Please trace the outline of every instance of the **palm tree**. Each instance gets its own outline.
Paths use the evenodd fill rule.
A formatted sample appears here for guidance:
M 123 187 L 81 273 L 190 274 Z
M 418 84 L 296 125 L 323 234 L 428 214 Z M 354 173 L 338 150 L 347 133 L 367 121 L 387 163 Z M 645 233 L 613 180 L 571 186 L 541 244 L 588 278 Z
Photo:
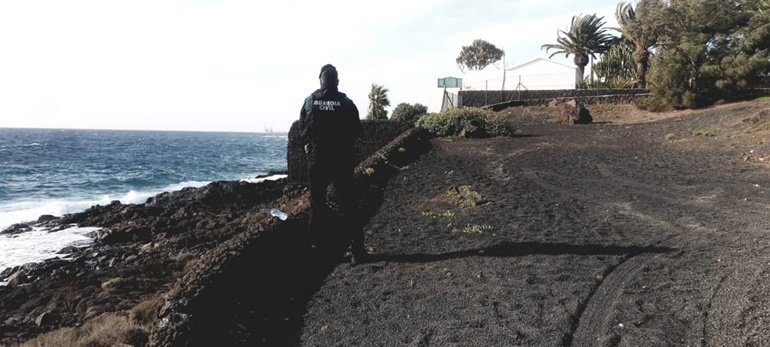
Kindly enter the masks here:
M 634 44 L 634 49 L 633 56 L 636 63 L 637 76 L 636 87 L 641 88 L 646 88 L 646 76 L 649 66 L 650 50 L 657 42 L 662 29 L 659 25 L 660 20 L 648 20 L 653 16 L 656 9 L 661 9 L 665 6 L 661 0 L 640 0 L 635 8 L 631 3 L 622 2 L 618 3 L 615 16 L 621 28 L 616 28 L 623 36 L 623 37 Z
M 557 33 L 557 44 L 545 44 L 540 47 L 548 52 L 552 49 L 556 50 L 549 57 L 559 54 L 563 54 L 567 57 L 574 55 L 573 63 L 576 65 L 581 78 L 580 84 L 584 75 L 585 67 L 589 62 L 589 57 L 596 58 L 596 54 L 602 53 L 607 50 L 613 36 L 607 33 L 603 26 L 606 23 L 602 21 L 604 17 L 599 17 L 595 14 L 590 15 L 583 15 L 573 16 L 570 28 L 567 32 L 560 30 Z
M 382 85 L 372 84 L 371 90 L 368 96 L 369 100 L 369 109 L 367 119 L 374 120 L 387 120 L 387 110 L 385 110 L 385 107 L 390 105 L 387 94 L 389 90 Z

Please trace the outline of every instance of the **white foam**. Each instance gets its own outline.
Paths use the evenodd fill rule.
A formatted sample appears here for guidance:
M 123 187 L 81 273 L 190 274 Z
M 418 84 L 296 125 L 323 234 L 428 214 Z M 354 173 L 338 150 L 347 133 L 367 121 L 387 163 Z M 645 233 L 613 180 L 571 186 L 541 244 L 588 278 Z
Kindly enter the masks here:
M 95 205 L 106 205 L 115 200 L 125 204 L 142 203 L 148 198 L 163 192 L 172 192 L 188 187 L 201 187 L 211 182 L 201 181 L 187 181 L 170 185 L 158 190 L 146 191 L 137 191 L 131 190 L 121 196 L 102 195 L 91 198 L 75 199 L 56 199 L 41 201 L 17 201 L 10 203 L 0 204 L 0 231 L 14 224 L 36 221 L 41 215 L 61 216 L 68 213 L 80 212 Z M 58 256 L 56 252 L 68 246 L 85 246 L 93 242 L 86 234 L 99 229 L 90 227 L 86 228 L 73 227 L 60 231 L 51 233 L 41 228 L 34 228 L 30 231 L 14 235 L 0 235 L 0 272 L 6 268 L 21 265 L 32 262 L 38 262 Z M 287 175 L 274 175 L 269 177 L 244 179 L 243 181 L 254 183 L 285 178 Z
M 276 180 L 280 179 L 285 178 L 288 176 L 284 174 L 279 174 L 281 175 L 272 175 L 267 177 L 257 178 L 250 178 L 240 180 L 243 181 L 250 183 L 258 183 L 269 180 Z
M 102 195 L 91 198 L 71 199 L 62 199 L 18 201 L 4 204 L 0 204 L 0 231 L 16 223 L 30 222 L 36 220 L 42 215 L 46 215 L 61 216 L 68 213 L 80 212 L 95 205 L 106 205 L 116 200 L 124 204 L 131 204 L 144 203 L 148 198 L 163 192 L 171 192 L 187 187 L 199 187 L 207 184 L 210 182 L 196 181 L 187 181 L 170 185 L 157 190 L 143 191 L 138 191 L 130 190 L 122 195 Z
M 39 262 L 48 259 L 58 257 L 66 257 L 62 254 L 56 254 L 62 249 L 69 246 L 83 247 L 91 244 L 92 240 L 87 234 L 99 229 L 93 227 L 83 228 L 74 227 L 55 232 L 49 232 L 42 228 L 35 228 L 31 231 L 26 232 L 14 235 L 0 235 L 0 272 L 6 268 L 17 266 L 32 262 Z

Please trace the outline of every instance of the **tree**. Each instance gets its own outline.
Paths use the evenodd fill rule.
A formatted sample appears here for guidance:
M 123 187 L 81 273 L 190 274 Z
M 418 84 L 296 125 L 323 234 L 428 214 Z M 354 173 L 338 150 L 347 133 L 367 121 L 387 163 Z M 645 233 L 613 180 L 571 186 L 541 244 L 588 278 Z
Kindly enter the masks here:
M 624 38 L 618 38 L 609 50 L 601 55 L 601 60 L 595 64 L 593 68 L 600 80 L 600 84 L 605 87 L 614 88 L 630 88 L 637 84 L 638 79 L 637 72 L 637 68 L 634 58 L 634 44 Z
M 646 88 L 646 77 L 649 66 L 650 50 L 657 42 L 659 37 L 664 29 L 660 21 L 654 19 L 660 16 L 666 5 L 660 0 L 640 0 L 635 7 L 630 3 L 622 2 L 618 3 L 615 16 L 620 26 L 617 30 L 621 33 L 623 38 L 634 44 L 633 55 L 634 60 L 636 63 L 636 87 L 641 88 Z
M 486 41 L 479 39 L 475 39 L 470 46 L 463 46 L 456 60 L 456 62 L 461 71 L 464 71 L 463 66 L 469 70 L 480 70 L 491 64 L 501 60 L 504 54 L 503 50 L 499 49 L 494 45 Z
M 656 56 L 651 61 L 650 80 L 652 96 L 650 103 L 654 109 L 688 108 L 707 104 L 719 99 L 738 97 L 751 86 L 758 77 L 768 69 L 768 46 L 770 42 L 770 19 L 763 14 L 766 10 L 754 1 L 718 0 L 669 0 L 660 16 L 648 19 L 665 24 L 666 30 L 660 34 Z
M 382 85 L 372 84 L 371 90 L 368 96 L 369 100 L 369 109 L 367 119 L 374 120 L 387 120 L 387 110 L 385 110 L 385 107 L 390 106 L 390 102 L 388 98 L 387 94 L 389 90 Z
M 391 119 L 403 122 L 412 124 L 420 117 L 426 114 L 428 110 L 426 106 L 418 103 L 411 105 L 407 103 L 401 103 L 392 111 Z
M 552 49 L 556 51 L 550 55 L 549 58 L 559 54 L 563 54 L 567 57 L 574 55 L 573 63 L 577 66 L 581 79 L 581 83 L 585 71 L 585 67 L 589 62 L 589 57 L 596 58 L 596 54 L 603 53 L 608 49 L 613 36 L 607 33 L 603 26 L 606 23 L 602 21 L 604 17 L 599 17 L 595 14 L 590 15 L 583 15 L 573 16 L 569 31 L 558 30 L 557 35 L 557 44 L 543 44 L 540 49 L 545 49 L 547 54 Z

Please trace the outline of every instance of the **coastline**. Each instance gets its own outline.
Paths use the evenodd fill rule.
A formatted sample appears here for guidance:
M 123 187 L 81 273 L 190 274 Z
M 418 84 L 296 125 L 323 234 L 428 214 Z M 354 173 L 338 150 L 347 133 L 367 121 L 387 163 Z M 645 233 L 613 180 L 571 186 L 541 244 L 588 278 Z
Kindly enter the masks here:
M 50 259 L 62 259 L 66 260 L 73 256 L 73 251 L 78 248 L 89 247 L 97 238 L 97 232 L 100 228 L 85 226 L 79 226 L 75 224 L 65 225 L 55 222 L 64 218 L 68 215 L 76 215 L 82 213 L 91 208 L 103 206 L 97 203 L 88 208 L 75 212 L 57 216 L 47 214 L 38 216 L 34 220 L 16 222 L 0 230 L 0 237 L 6 236 L 5 244 L 0 245 L 0 249 L 5 248 L 1 253 L 5 259 L 0 259 L 0 286 L 7 285 L 7 278 L 21 267 L 42 263 Z M 182 186 L 191 182 L 182 182 L 182 183 L 169 186 L 179 188 L 174 190 L 168 190 L 136 197 L 127 201 L 114 200 L 109 203 L 111 204 L 117 201 L 122 205 L 140 205 L 156 196 L 168 193 L 172 194 L 178 191 L 203 187 L 214 182 L 199 182 L 195 184 Z M 254 184 L 271 180 L 278 180 L 286 178 L 285 172 L 271 172 L 266 174 L 234 181 L 232 182 L 245 182 Z M 25 250 L 24 246 L 33 246 L 37 248 L 30 255 L 30 250 Z M 31 259 L 29 260 L 8 260 L 14 256 L 19 259 Z M 15 248 L 11 243 L 19 244 Z
M 286 180 L 284 173 L 273 173 L 249 179 L 233 181 L 216 181 L 197 188 L 189 187 L 171 192 L 164 192 L 151 197 L 141 204 L 125 204 L 115 201 L 107 205 L 95 205 L 83 211 L 58 217 L 46 217 L 44 222 L 29 223 L 32 228 L 55 230 L 70 226 L 88 229 L 93 242 L 83 247 L 68 246 L 59 251 L 68 255 L 1 269 L 0 276 L 7 284 L 0 288 L 0 345 L 20 343 L 38 334 L 59 326 L 70 326 L 107 312 L 129 309 L 148 297 L 155 296 L 185 272 L 185 266 L 226 238 L 247 229 L 250 222 L 265 215 L 265 210 L 273 205 L 272 201 L 282 196 Z M 36 324 L 43 315 L 51 320 L 45 324 Z M 23 308 L 14 305 L 20 301 L 26 302 Z

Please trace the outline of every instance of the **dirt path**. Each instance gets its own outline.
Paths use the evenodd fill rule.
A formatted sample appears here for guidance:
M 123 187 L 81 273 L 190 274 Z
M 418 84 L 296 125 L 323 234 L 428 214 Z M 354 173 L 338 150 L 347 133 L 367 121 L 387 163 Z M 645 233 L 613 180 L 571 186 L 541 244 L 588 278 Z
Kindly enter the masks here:
M 766 104 L 743 104 L 641 124 L 602 124 L 587 126 L 523 125 L 520 138 L 482 140 L 434 139 L 433 150 L 392 180 L 386 190 L 382 206 L 366 227 L 366 241 L 376 255 L 375 262 L 354 267 L 344 264 L 334 268 L 308 303 L 298 333 L 301 345 L 432 346 L 681 346 L 770 345 L 770 264 L 769 211 L 770 170 L 756 159 L 766 150 L 767 131 L 746 132 L 754 123 L 743 121 L 770 106 Z M 446 196 L 448 189 L 467 184 L 485 200 L 476 207 L 460 207 Z M 717 129 L 717 137 L 694 136 L 699 129 Z

